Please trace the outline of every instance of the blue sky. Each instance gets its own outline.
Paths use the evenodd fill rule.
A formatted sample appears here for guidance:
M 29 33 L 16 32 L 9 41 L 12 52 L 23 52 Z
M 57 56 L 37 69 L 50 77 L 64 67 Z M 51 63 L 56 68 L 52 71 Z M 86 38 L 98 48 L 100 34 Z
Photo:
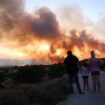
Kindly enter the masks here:
M 34 8 L 39 8 L 45 6 L 49 8 L 53 11 L 55 11 L 60 7 L 64 5 L 70 6 L 75 4 L 79 5 L 82 10 L 83 14 L 87 17 L 94 21 L 98 21 L 99 19 L 105 15 L 105 0 L 26 0 L 26 10 L 30 12 L 34 10 L 36 9 Z

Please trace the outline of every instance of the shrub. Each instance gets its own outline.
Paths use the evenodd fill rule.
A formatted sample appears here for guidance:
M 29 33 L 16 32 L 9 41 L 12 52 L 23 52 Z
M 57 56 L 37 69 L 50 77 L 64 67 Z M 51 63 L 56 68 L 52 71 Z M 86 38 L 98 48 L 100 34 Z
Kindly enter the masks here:
M 3 83 L 5 79 L 5 75 L 6 75 L 4 71 L 1 70 L 0 73 L 0 88 L 3 88 L 2 82 Z
M 5 72 L 0 72 L 0 83 L 4 81 L 5 74 L 3 73 Z
M 65 78 L 58 78 L 60 79 L 56 79 L 47 83 L 40 84 L 36 85 L 28 84 L 29 85 L 25 84 L 24 86 L 24 84 L 13 89 L 4 90 L 0 95 L 0 105 L 56 105 L 59 101 L 63 100 L 67 97 L 68 93 L 68 90 Z
M 55 65 L 50 65 L 49 67 L 48 74 L 48 78 L 51 79 L 58 78 L 62 77 L 65 73 L 65 67 L 63 65 L 59 64 L 53 64 Z
M 46 73 L 46 72 L 43 66 L 25 66 L 27 67 L 22 67 L 18 68 L 18 72 L 14 78 L 15 83 L 16 82 L 27 83 L 39 83 L 43 81 L 43 78 Z

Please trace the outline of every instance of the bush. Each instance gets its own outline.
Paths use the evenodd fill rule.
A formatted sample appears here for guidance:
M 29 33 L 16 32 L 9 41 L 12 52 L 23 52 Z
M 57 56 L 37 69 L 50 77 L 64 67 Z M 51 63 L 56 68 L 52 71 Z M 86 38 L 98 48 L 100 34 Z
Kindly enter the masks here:
M 2 92 L 0 96 L 0 105 L 55 105 L 62 100 L 64 100 L 68 95 L 68 90 L 66 82 L 66 79 L 64 78 L 58 78 L 60 79 L 56 79 L 47 83 L 40 84 L 36 85 L 28 85 L 30 84 L 26 85 L 27 84 L 19 86 L 17 88 L 5 90 L 3 91 Z
M 4 81 L 5 74 L 3 73 L 5 72 L 0 72 L 0 83 Z
M 25 66 L 27 67 L 22 67 L 18 68 L 18 72 L 14 78 L 15 83 L 16 82 L 27 83 L 39 83 L 43 81 L 43 78 L 46 73 L 46 72 L 43 66 Z
M 37 65 L 30 66 L 20 67 L 19 66 L 18 71 L 15 75 L 14 73 L 14 78 L 13 78 L 16 83 L 40 83 L 44 81 L 45 80 L 48 81 L 49 79 L 53 79 L 62 77 L 65 73 L 65 69 L 63 65 L 59 64 L 53 64 L 55 65 L 51 65 L 45 66 L 47 65 L 41 65 L 37 66 Z M 47 80 L 46 79 L 47 77 Z
M 59 78 L 63 76 L 66 72 L 65 71 L 65 67 L 63 65 L 59 64 L 54 64 L 56 65 L 50 65 L 49 67 L 48 74 L 48 78 L 51 79 Z
M 2 83 L 4 82 L 6 74 L 3 70 L 0 70 L 0 88 L 4 88 L 3 87 Z

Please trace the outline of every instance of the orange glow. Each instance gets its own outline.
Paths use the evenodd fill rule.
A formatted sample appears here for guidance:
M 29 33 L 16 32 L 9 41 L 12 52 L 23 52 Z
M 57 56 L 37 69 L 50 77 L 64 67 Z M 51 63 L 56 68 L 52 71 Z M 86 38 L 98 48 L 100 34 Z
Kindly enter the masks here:
M 102 34 L 105 31 L 99 32 L 95 29 L 96 32 L 94 32 L 94 26 L 96 29 L 97 25 L 95 27 L 93 23 L 91 28 L 91 23 L 87 18 L 85 19 L 84 15 L 80 13 L 82 12 L 75 9 L 77 8 L 61 8 L 60 15 L 58 16 L 52 11 L 48 8 L 45 7 L 37 8 L 31 13 L 28 13 L 28 12 L 24 10 L 24 4 L 23 0 L 12 0 L 5 0 L 8 2 L 2 2 L 2 0 L 1 0 L 0 17 L 0 53 L 1 65 L 3 60 L 1 59 L 6 59 L 6 62 L 3 62 L 5 64 L 7 64 L 9 60 L 14 64 L 20 64 L 24 65 L 31 64 L 50 64 L 63 62 L 63 61 L 67 54 L 67 51 L 70 50 L 80 59 L 78 60 L 88 59 L 90 56 L 90 51 L 95 49 L 97 57 L 105 57 L 105 42 L 103 38 L 103 40 L 99 40 L 97 36 Z M 99 31 L 101 31 L 100 28 Z M 16 6 L 15 8 L 13 7 Z M 72 12 L 67 12 L 70 11 Z M 92 35 L 95 34 L 97 35 Z
M 63 55 L 64 52 L 63 49 L 57 49 L 55 53 L 55 55 L 59 56 Z
M 5 48 L 0 48 L 0 52 L 5 56 L 1 56 L 2 59 L 4 57 L 5 58 L 18 59 L 23 59 L 28 56 L 23 52 L 16 50 L 18 49 Z
M 74 54 L 80 58 L 81 58 L 81 51 L 75 46 L 73 49 Z
M 48 43 L 42 42 L 42 43 L 38 45 L 38 49 L 36 49 L 40 52 L 46 53 L 50 51 L 50 45 L 49 47 Z
M 40 63 L 41 62 L 45 64 L 58 62 L 62 62 L 64 59 L 64 58 L 66 55 L 67 50 L 62 47 L 60 47 L 60 43 L 59 42 L 55 43 L 54 44 L 54 49 L 52 50 L 54 50 L 52 53 L 51 48 L 51 43 L 47 41 L 43 40 L 45 41 L 42 40 L 42 41 L 33 40 L 33 41 L 25 46 L 19 47 L 20 46 L 13 47 L 15 48 L 10 47 L 6 47 L 0 46 L 0 58 L 15 59 L 19 60 L 30 59 L 34 61 L 34 60 Z M 90 57 L 90 53 L 91 49 L 87 44 L 84 44 L 84 46 L 73 46 L 70 50 L 74 51 L 73 52 L 73 54 L 74 54 L 80 59 L 78 60 L 86 59 Z M 101 56 L 101 52 L 100 51 L 95 49 L 96 52 L 98 56 L 101 57 L 100 54 Z M 104 56 L 104 53 L 103 54 Z

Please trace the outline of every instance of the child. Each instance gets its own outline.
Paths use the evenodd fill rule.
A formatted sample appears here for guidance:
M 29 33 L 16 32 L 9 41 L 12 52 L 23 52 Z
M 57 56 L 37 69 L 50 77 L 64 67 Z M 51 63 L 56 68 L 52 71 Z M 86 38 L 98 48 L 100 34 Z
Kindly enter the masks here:
M 83 90 L 89 90 L 89 86 L 88 82 L 89 72 L 88 66 L 86 62 L 84 62 L 80 71 L 81 77 L 82 75 L 83 83 Z

